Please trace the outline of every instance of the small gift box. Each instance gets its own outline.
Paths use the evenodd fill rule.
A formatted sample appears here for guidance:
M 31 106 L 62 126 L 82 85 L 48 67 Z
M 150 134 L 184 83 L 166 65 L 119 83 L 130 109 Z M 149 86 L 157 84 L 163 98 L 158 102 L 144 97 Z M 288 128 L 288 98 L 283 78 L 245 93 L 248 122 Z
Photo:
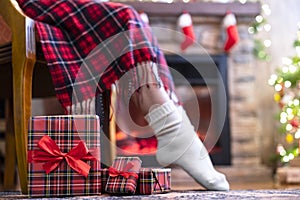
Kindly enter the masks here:
M 35 196 L 44 196 L 48 197 L 55 196 L 69 196 L 80 195 L 101 194 L 101 173 L 100 150 L 100 125 L 98 116 L 94 115 L 63 115 L 59 116 L 37 116 L 30 119 L 28 131 L 28 193 L 30 197 Z
M 134 194 L 136 190 L 137 183 L 139 171 L 141 167 L 141 162 L 140 158 L 136 157 L 117 157 L 114 161 L 112 165 L 108 170 L 109 177 L 108 177 L 106 185 L 105 190 L 107 193 L 120 194 Z
M 171 169 L 169 168 L 142 168 L 139 172 L 139 177 L 138 182 L 137 193 L 140 194 L 146 194 L 146 195 L 162 193 L 170 192 L 171 190 Z

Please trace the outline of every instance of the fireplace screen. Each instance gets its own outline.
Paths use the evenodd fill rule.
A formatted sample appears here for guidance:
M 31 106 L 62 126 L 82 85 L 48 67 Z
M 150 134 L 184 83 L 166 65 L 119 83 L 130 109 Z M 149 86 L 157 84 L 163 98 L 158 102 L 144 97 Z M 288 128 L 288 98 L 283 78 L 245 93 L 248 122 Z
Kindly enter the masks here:
M 210 154 L 212 160 L 215 165 L 228 165 L 231 163 L 230 154 L 230 133 L 227 96 L 227 60 L 225 55 L 219 55 L 210 57 L 206 56 L 192 55 L 185 57 L 174 55 L 167 55 L 166 58 L 171 70 L 176 87 L 176 93 L 187 113 L 199 137 L 203 142 L 207 148 Z M 116 154 L 131 156 L 136 155 L 140 156 L 145 165 L 155 162 L 155 155 L 157 143 L 156 139 L 150 129 L 135 130 L 131 130 L 131 134 L 123 133 L 117 126 L 117 134 L 116 136 L 118 149 Z M 144 119 L 137 113 L 131 113 L 131 118 Z M 137 123 L 141 125 L 146 125 L 146 121 L 142 120 Z M 212 69 L 216 68 L 217 72 Z M 133 107 L 131 110 L 135 110 Z

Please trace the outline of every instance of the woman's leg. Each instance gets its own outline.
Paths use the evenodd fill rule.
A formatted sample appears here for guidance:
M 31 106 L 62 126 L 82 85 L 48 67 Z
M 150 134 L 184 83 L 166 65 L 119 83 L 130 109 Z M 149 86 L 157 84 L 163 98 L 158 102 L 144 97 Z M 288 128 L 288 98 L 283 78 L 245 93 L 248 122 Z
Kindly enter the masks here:
M 164 166 L 171 164 L 176 164 L 180 166 L 196 180 L 201 185 L 210 190 L 229 190 L 229 185 L 224 175 L 216 171 L 213 166 L 207 151 L 197 135 L 184 110 L 181 106 L 177 106 L 169 97 L 164 88 L 153 84 L 141 87 L 138 92 L 134 93 L 131 99 L 135 105 L 139 108 L 144 115 L 146 120 L 152 129 L 153 129 L 158 141 L 157 153 L 156 156 L 158 162 Z

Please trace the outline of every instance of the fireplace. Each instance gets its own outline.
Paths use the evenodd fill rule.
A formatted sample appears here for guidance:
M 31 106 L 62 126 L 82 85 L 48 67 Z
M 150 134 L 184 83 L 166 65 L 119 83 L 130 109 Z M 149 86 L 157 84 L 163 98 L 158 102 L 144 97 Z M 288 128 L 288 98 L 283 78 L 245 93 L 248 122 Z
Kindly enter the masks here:
M 207 56 L 191 55 L 186 56 L 174 55 L 165 55 L 175 82 L 176 88 L 176 93 L 187 113 L 199 136 L 209 151 L 212 160 L 215 165 L 227 165 L 231 164 L 230 151 L 230 132 L 228 112 L 227 89 L 227 60 L 226 55 Z M 144 166 L 154 166 L 158 165 L 155 159 L 155 155 L 157 142 L 152 132 L 149 137 L 139 137 L 142 133 L 132 131 L 130 135 L 123 132 L 117 127 L 116 141 L 118 146 L 117 153 L 120 156 L 131 156 L 135 155 L 141 157 Z M 220 118 L 220 113 L 225 113 L 225 119 Z M 138 113 L 133 113 L 132 117 L 138 115 Z

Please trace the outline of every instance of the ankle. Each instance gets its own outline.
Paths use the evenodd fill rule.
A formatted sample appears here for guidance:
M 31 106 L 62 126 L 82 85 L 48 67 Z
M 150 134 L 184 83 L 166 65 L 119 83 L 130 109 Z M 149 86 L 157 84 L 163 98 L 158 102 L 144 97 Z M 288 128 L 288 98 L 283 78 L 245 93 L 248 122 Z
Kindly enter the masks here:
M 170 99 L 163 87 L 153 84 L 148 84 L 150 85 L 145 85 L 139 88 L 139 90 L 134 93 L 131 98 L 132 101 L 144 116 L 150 112 L 154 107 L 157 107 L 165 103 L 170 100 Z

